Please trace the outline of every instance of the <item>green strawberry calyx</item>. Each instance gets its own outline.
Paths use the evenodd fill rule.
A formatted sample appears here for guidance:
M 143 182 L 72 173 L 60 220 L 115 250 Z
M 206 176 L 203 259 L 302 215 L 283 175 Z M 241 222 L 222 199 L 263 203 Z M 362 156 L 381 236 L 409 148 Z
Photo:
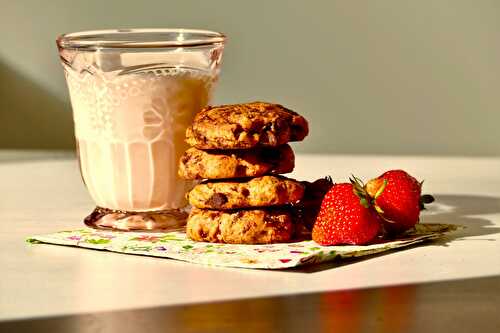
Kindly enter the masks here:
M 388 182 L 384 180 L 382 185 L 373 197 L 369 195 L 368 191 L 366 190 L 366 186 L 364 182 L 359 178 L 353 175 L 349 179 L 353 187 L 354 194 L 360 198 L 360 204 L 367 209 L 372 208 L 383 218 L 386 219 L 381 215 L 384 213 L 381 207 L 376 204 L 376 199 L 382 194 Z
M 360 199 L 360 204 L 364 207 L 368 209 L 373 208 L 380 218 L 389 223 L 396 223 L 384 216 L 384 212 L 382 208 L 376 204 L 376 200 L 383 193 L 386 188 L 388 181 L 384 179 L 373 195 L 370 195 L 369 190 L 367 190 L 367 185 L 359 178 L 353 175 L 349 179 L 353 187 L 353 191 Z

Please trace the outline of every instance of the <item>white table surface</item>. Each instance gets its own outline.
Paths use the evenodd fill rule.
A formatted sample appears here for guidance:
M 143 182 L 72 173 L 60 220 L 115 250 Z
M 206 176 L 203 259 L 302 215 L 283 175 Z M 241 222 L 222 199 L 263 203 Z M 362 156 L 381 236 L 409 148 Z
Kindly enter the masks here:
M 137 256 L 50 245 L 30 245 L 23 241 L 30 235 L 82 227 L 81 219 L 92 210 L 93 205 L 81 181 L 76 160 L 67 154 L 0 151 L 0 320 L 81 313 L 104 310 L 126 309 L 254 297 L 437 281 L 500 275 L 500 158 L 474 158 L 298 155 L 293 177 L 310 180 L 331 174 L 336 182 L 345 181 L 351 173 L 367 179 L 389 169 L 403 168 L 420 179 L 425 179 L 424 191 L 435 195 L 437 202 L 423 217 L 423 222 L 455 223 L 467 226 L 465 230 L 457 232 L 443 240 L 337 266 L 331 264 L 289 271 L 250 270 L 208 267 L 166 259 Z

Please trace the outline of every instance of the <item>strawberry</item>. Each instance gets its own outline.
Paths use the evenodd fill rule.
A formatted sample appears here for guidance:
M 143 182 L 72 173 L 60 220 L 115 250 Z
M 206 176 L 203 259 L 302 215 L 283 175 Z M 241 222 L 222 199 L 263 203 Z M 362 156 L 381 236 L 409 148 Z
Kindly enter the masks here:
M 422 183 L 418 181 L 406 172 L 402 170 L 390 170 L 378 177 L 369 181 L 365 186 L 365 190 L 371 198 L 373 206 L 380 214 L 384 221 L 383 224 L 385 231 L 391 234 L 399 233 L 412 228 L 419 220 L 420 210 L 423 209 L 423 204 L 433 202 L 433 197 L 428 195 L 421 197 L 421 191 Z
M 375 211 L 369 208 L 369 201 L 357 191 L 353 184 L 347 183 L 335 184 L 327 193 L 323 199 L 321 206 L 312 231 L 312 239 L 316 242 L 321 245 L 354 244 L 359 245 L 366 244 L 374 240 L 377 236 L 380 230 L 381 224 L 380 218 Z

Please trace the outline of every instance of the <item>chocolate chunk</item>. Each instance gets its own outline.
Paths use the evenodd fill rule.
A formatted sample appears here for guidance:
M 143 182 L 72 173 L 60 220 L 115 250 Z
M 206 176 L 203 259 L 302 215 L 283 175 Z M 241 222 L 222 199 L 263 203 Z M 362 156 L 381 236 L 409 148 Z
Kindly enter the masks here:
M 236 168 L 236 172 L 235 172 L 237 177 L 245 177 L 246 175 L 247 167 L 244 165 L 238 165 Z
M 181 158 L 181 162 L 184 164 L 186 164 L 189 160 L 191 156 L 188 154 L 184 154 Z
M 301 140 L 307 135 L 307 131 L 305 130 L 303 126 L 292 124 L 291 127 L 292 133 L 291 138 L 292 142 L 294 140 Z
M 238 139 L 240 135 L 243 131 L 243 129 L 241 125 L 237 124 L 236 124 L 234 128 L 235 129 L 232 129 L 233 134 L 235 139 Z
M 199 231 L 199 235 L 202 239 L 206 238 L 208 234 L 207 233 L 204 229 L 200 229 Z
M 278 163 L 282 157 L 279 150 L 277 149 L 273 149 L 269 148 L 269 149 L 264 148 L 259 151 L 259 155 L 261 159 L 273 165 Z
M 263 121 L 259 119 L 255 119 L 251 126 L 249 131 L 253 134 L 253 133 L 257 133 L 261 132 L 264 126 L 265 125 Z
M 278 118 L 274 124 L 273 124 L 272 128 L 275 132 L 279 132 L 288 125 L 287 121 L 284 120 L 284 119 Z
M 222 208 L 224 204 L 228 202 L 227 196 L 221 193 L 214 193 L 206 202 L 206 204 L 213 207 L 217 209 Z

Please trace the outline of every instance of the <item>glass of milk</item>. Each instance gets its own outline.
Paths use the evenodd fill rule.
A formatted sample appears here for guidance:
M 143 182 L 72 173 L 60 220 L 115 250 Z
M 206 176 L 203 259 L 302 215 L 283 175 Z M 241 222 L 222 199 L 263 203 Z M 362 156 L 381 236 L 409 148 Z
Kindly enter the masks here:
M 63 65 L 72 105 L 77 149 L 83 180 L 97 207 L 90 225 L 124 230 L 141 229 L 166 229 L 180 226 L 186 216 L 182 209 L 187 205 L 185 194 L 192 186 L 192 182 L 181 179 L 177 174 L 178 159 L 187 148 L 185 141 L 185 130 L 191 123 L 196 113 L 206 106 L 210 99 L 211 93 L 219 74 L 221 59 L 226 38 L 223 34 L 211 31 L 184 29 L 125 29 L 78 32 L 62 35 L 57 40 L 60 58 Z

